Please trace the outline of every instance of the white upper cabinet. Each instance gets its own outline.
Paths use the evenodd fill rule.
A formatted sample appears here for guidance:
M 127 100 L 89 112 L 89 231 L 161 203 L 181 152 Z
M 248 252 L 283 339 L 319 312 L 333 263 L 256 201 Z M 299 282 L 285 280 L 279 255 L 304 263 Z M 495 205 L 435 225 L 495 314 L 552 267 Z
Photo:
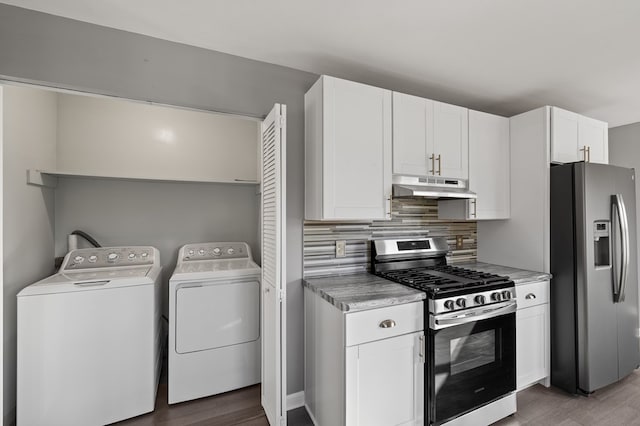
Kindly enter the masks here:
M 551 107 L 551 162 L 558 163 L 565 163 L 583 161 L 608 164 L 608 123 L 593 119 L 555 107 Z
M 434 101 L 393 91 L 393 174 L 426 176 L 434 174 L 433 165 L 433 119 Z
M 468 179 L 468 160 L 469 156 L 468 143 L 468 109 L 461 107 L 438 102 L 434 102 L 434 118 L 433 122 L 434 144 L 433 151 L 436 157 L 437 175 L 447 177 L 464 179 Z
M 509 122 L 508 118 L 477 111 L 469 110 L 469 189 L 477 194 L 477 199 L 463 200 L 439 200 L 439 219 L 476 220 L 508 219 L 510 214 L 510 143 Z
M 393 173 L 400 175 L 441 176 L 451 178 L 468 179 L 468 109 L 410 95 L 394 92 L 393 97 Z
M 391 219 L 391 180 L 392 136 L 391 124 L 392 118 L 391 91 L 326 76 L 322 76 L 305 95 L 305 218 L 309 220 L 358 220 Z

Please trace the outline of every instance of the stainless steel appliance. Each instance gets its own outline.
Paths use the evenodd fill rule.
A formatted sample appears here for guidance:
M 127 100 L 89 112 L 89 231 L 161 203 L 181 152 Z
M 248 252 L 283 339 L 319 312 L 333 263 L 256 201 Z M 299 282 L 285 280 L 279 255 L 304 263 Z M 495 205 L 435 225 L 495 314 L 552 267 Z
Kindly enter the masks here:
M 425 334 L 427 338 L 427 364 L 425 369 L 426 425 L 489 424 L 516 411 L 515 395 L 516 377 L 515 318 L 516 304 L 514 283 L 509 278 L 452 266 L 446 264 L 447 242 L 443 237 L 406 240 L 377 240 L 372 242 L 372 269 L 378 276 L 424 291 L 427 296 L 425 303 Z
M 608 165 L 589 163 L 574 163 L 551 167 L 551 198 L 550 245 L 552 282 L 551 287 L 551 381 L 553 385 L 573 393 L 589 393 L 617 381 L 630 373 L 640 364 L 640 348 L 638 338 L 638 294 L 636 238 L 636 211 L 634 170 Z

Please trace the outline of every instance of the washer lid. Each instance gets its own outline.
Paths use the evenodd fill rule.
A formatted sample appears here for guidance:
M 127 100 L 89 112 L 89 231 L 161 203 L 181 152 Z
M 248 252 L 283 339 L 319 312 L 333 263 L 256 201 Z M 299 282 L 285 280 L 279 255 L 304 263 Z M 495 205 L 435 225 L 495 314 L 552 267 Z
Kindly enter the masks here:
M 25 288 L 17 294 L 18 297 L 24 296 L 50 294 L 64 293 L 126 287 L 153 284 L 155 281 L 147 276 L 152 267 L 137 267 L 135 268 L 113 268 L 108 270 L 94 271 L 83 271 L 58 273 L 35 283 Z

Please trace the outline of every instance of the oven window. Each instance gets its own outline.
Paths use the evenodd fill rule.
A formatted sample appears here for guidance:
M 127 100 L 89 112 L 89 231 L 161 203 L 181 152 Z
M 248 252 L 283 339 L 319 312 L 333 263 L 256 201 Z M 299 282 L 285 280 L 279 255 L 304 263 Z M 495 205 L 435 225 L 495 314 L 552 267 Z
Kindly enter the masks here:
M 450 374 L 454 375 L 486 365 L 490 364 L 496 361 L 496 329 L 489 330 L 457 338 L 450 340 Z

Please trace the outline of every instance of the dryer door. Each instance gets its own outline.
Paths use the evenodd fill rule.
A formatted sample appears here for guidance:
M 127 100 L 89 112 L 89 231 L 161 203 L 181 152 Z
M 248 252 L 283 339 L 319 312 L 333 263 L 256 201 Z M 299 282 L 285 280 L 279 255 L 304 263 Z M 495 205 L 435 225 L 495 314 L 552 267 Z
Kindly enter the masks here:
M 176 353 L 186 353 L 213 349 L 255 341 L 260 338 L 260 288 L 258 280 L 244 280 L 186 284 L 177 289 L 176 296 Z

